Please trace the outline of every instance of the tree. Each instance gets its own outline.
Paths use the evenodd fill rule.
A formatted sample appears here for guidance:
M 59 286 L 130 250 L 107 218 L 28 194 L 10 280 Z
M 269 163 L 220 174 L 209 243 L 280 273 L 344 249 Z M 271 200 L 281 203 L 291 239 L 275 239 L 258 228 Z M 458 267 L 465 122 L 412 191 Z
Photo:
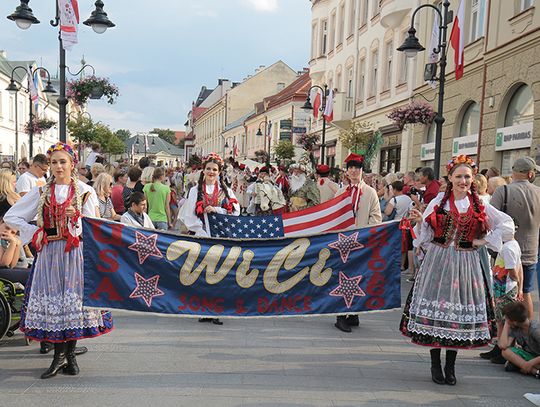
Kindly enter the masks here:
M 89 118 L 79 116 L 73 120 L 69 120 L 67 124 L 68 129 L 71 137 L 73 139 L 78 143 L 83 143 L 88 144 L 95 141 L 94 128 L 94 122 Z
M 120 129 L 116 131 L 115 134 L 120 140 L 124 142 L 128 140 L 131 136 L 131 132 L 128 130 L 124 129 Z
M 352 122 L 351 127 L 347 130 L 341 130 L 339 135 L 339 139 L 342 145 L 346 148 L 357 153 L 363 153 L 368 147 L 373 135 L 373 127 L 372 123 L 366 121 L 360 122 Z
M 288 140 L 280 140 L 275 146 L 274 144 L 273 150 L 275 155 L 278 160 L 291 160 L 295 155 L 295 148 L 292 142 Z
M 176 138 L 175 133 L 173 130 L 168 129 L 164 129 L 154 128 L 151 133 L 155 133 L 156 134 L 162 139 L 166 141 L 171 144 L 175 145 Z

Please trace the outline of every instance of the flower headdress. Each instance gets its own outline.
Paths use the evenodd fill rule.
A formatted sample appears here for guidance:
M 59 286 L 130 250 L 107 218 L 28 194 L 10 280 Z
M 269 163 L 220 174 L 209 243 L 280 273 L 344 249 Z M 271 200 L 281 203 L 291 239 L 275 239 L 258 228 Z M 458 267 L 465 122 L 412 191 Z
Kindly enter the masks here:
M 74 164 L 77 164 L 78 162 L 77 154 L 76 153 L 71 146 L 65 143 L 59 142 L 57 142 L 57 143 L 51 146 L 47 151 L 47 157 L 49 161 L 50 161 L 52 154 L 57 151 L 63 151 L 69 154 Z
M 446 167 L 448 175 L 452 172 L 453 168 L 459 165 L 464 164 L 470 166 L 476 174 L 477 169 L 477 165 L 476 164 L 469 156 L 462 154 L 461 155 L 455 156 L 449 161 Z
M 211 153 L 206 156 L 203 161 L 206 163 L 210 161 L 212 161 L 216 163 L 221 167 L 222 167 L 224 163 L 223 160 L 219 154 L 215 153 Z

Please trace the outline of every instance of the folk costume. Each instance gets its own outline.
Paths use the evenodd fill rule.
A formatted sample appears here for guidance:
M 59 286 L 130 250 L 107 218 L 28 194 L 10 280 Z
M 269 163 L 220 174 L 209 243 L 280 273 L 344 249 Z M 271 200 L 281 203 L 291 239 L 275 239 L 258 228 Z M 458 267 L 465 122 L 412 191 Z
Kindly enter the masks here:
M 330 171 L 330 167 L 326 165 L 317 165 L 317 174 L 319 175 L 319 179 L 317 181 L 317 186 L 319 190 L 320 198 L 320 202 L 323 203 L 328 201 L 334 198 L 339 187 L 337 183 L 328 178 Z
M 44 374 L 42 378 L 53 377 L 62 367 L 69 374 L 78 374 L 78 368 L 74 360 L 74 351 L 77 340 L 96 337 L 107 333 L 113 329 L 112 315 L 108 312 L 83 308 L 84 283 L 82 233 L 81 216 L 95 217 L 98 204 L 98 200 L 94 189 L 80 181 L 75 176 L 68 185 L 58 185 L 52 177 L 44 187 L 35 187 L 21 199 L 6 213 L 4 220 L 9 226 L 19 231 L 22 241 L 26 243 L 31 241 L 38 253 L 26 286 L 25 302 L 21 314 L 20 328 L 29 339 L 55 343 L 55 362 L 59 353 L 57 369 L 48 376 Z M 68 153 L 76 165 L 76 157 L 70 146 L 58 142 L 47 151 L 49 158 L 55 151 L 62 150 Z M 77 210 L 76 215 L 70 218 L 66 217 L 66 209 L 71 206 Z M 37 226 L 30 223 L 37 215 Z

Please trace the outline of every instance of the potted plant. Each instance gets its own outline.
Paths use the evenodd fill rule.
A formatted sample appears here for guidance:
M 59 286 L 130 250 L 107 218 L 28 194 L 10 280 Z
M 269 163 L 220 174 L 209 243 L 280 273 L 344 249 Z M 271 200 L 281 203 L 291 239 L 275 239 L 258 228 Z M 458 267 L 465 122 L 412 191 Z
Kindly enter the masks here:
M 318 134 L 313 133 L 309 134 L 305 133 L 301 133 L 297 138 L 297 142 L 304 150 L 308 151 L 312 151 L 315 146 L 319 143 L 320 137 Z
M 409 104 L 394 108 L 387 116 L 399 129 L 403 130 L 407 124 L 431 124 L 435 116 L 434 108 L 426 102 L 413 100 Z
M 57 122 L 51 119 L 34 117 L 32 122 L 27 122 L 24 129 L 26 133 L 31 134 L 29 133 L 36 134 L 41 134 L 45 131 L 53 127 Z
M 110 82 L 109 79 L 97 77 L 92 75 L 92 76 L 80 78 L 70 81 L 66 84 L 66 96 L 80 106 L 86 104 L 88 99 L 99 99 L 103 96 L 107 97 L 107 102 L 111 104 L 115 103 L 116 99 L 119 95 L 118 87 Z

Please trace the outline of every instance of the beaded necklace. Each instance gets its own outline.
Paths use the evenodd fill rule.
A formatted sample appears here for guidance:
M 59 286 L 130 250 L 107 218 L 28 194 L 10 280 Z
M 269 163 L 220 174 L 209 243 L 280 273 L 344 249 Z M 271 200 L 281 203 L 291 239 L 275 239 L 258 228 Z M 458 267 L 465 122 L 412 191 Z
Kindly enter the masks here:
M 206 184 L 204 184 L 203 189 L 203 207 L 205 208 L 208 206 L 216 207 L 219 203 L 219 190 L 217 180 L 214 185 L 214 189 L 211 195 L 207 194 L 206 189 Z
M 68 196 L 64 203 L 60 204 L 57 201 L 55 192 L 56 184 L 52 183 L 50 190 L 51 191 L 50 198 L 49 213 L 51 221 L 59 228 L 66 228 L 68 224 L 66 214 L 66 209 L 71 203 L 75 193 L 75 189 L 72 181 L 69 186 Z
M 467 212 L 463 213 L 460 213 L 456 206 L 455 202 L 454 193 L 452 192 L 449 199 L 450 211 L 449 210 L 450 223 L 447 229 L 447 234 L 452 234 L 455 241 L 458 242 L 466 239 L 469 235 L 474 219 L 474 206 L 471 195 L 468 195 L 469 205 Z M 452 236 L 446 236 L 450 238 Z

